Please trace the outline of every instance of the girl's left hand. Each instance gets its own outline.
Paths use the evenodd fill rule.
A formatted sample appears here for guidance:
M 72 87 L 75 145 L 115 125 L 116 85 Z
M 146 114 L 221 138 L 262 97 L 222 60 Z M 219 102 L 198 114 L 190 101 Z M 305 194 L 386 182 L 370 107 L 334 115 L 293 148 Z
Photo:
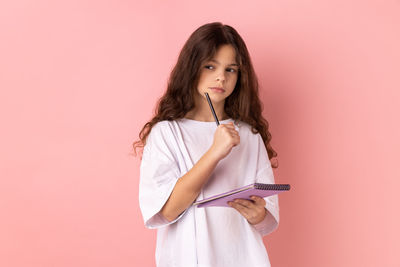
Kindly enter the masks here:
M 257 196 L 251 196 L 252 201 L 244 199 L 236 199 L 233 201 L 228 202 L 229 205 L 235 209 L 246 218 L 249 223 L 253 225 L 257 224 L 264 220 L 265 217 L 267 213 L 267 211 L 265 208 L 266 201 L 262 198 Z

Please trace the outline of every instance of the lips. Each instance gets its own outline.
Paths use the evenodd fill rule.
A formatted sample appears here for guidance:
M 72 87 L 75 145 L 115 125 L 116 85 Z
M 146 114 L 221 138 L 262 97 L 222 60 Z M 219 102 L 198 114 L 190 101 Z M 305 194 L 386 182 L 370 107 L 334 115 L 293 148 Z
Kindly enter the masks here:
M 220 92 L 221 93 L 225 92 L 225 89 L 224 89 L 220 87 L 211 87 L 210 89 L 216 92 Z

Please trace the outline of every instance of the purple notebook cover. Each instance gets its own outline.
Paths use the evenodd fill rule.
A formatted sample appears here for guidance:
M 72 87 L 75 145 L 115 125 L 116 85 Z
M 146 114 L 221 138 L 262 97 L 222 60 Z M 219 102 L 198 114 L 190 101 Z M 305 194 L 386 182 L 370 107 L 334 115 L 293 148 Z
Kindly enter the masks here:
M 284 191 L 290 190 L 290 185 L 277 185 L 280 189 L 274 190 L 258 189 L 254 188 L 255 184 L 252 184 L 242 187 L 220 194 L 198 201 L 192 204 L 197 206 L 198 208 L 205 207 L 217 206 L 224 207 L 230 207 L 227 201 L 232 201 L 235 199 L 239 198 L 251 200 L 250 196 L 258 196 L 262 198 L 278 194 Z

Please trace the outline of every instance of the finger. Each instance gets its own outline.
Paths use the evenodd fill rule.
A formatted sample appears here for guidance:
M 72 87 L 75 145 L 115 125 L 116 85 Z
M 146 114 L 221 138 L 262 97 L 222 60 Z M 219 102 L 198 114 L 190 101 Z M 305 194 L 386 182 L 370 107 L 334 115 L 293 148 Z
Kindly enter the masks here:
M 235 138 L 239 138 L 240 136 L 237 132 L 229 130 L 227 130 L 227 134 L 231 137 Z
M 235 129 L 234 124 L 231 122 L 230 122 L 226 124 L 221 124 L 224 126 L 230 129 Z
M 246 218 L 249 223 L 254 224 L 255 224 L 261 221 L 266 215 L 266 211 L 265 207 L 260 207 L 253 204 L 253 208 L 249 208 L 242 205 L 237 202 L 228 202 L 230 206 L 236 209 L 242 216 Z
M 232 202 L 234 201 L 230 201 L 227 203 L 241 214 L 247 219 L 251 217 L 250 216 L 248 212 L 248 208 L 238 203 Z
M 229 131 L 229 134 L 234 137 L 239 137 L 239 133 L 238 133 L 234 131 Z
M 235 137 L 235 145 L 239 145 L 240 143 L 240 137 L 238 136 L 239 137 Z
M 256 205 L 261 206 L 265 206 L 266 204 L 266 203 L 265 199 L 258 196 L 251 196 L 250 198 L 254 201 Z
M 254 209 L 255 208 L 255 204 L 250 200 L 244 199 L 236 199 L 235 198 L 234 203 L 236 203 L 250 209 Z
M 222 130 L 226 132 L 231 133 L 238 132 L 233 128 L 223 127 Z
M 239 136 L 239 132 L 234 129 L 227 129 L 228 132 L 232 135 Z
M 229 131 L 235 133 L 239 134 L 239 133 L 236 129 L 232 128 L 228 128 Z

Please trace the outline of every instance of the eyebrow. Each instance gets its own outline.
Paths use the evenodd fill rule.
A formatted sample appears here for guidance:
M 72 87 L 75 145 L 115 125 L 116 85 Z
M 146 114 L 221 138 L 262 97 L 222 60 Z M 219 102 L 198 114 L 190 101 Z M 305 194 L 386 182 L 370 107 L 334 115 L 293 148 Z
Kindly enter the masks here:
M 209 60 L 212 62 L 214 62 L 218 64 L 220 64 L 217 60 L 213 59 Z M 234 63 L 230 64 L 227 66 L 240 66 L 238 64 Z

